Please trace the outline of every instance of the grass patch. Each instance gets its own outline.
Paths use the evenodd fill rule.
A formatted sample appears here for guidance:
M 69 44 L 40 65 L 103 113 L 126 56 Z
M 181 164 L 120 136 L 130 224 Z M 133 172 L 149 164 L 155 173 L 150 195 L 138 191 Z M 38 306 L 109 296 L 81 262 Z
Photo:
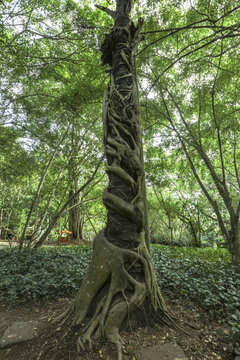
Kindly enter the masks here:
M 163 245 L 153 244 L 155 245 L 151 245 L 152 249 L 159 249 L 159 250 L 175 256 L 177 258 L 184 258 L 192 260 L 200 259 L 215 263 L 222 262 L 220 263 L 230 264 L 231 262 L 231 258 L 229 252 L 226 248 L 218 248 L 210 247 L 204 248 L 182 247 L 183 248 L 175 247 L 171 247 Z

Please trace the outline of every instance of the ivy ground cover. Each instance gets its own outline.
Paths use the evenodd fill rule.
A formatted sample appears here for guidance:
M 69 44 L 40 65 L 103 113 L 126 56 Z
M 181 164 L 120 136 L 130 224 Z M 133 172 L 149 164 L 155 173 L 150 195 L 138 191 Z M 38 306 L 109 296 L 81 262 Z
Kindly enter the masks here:
M 173 248 L 155 245 L 151 251 L 158 282 L 162 290 L 169 290 L 175 293 L 178 298 L 185 297 L 199 304 L 214 317 L 225 319 L 234 334 L 240 338 L 240 275 L 231 264 L 227 250 L 214 248 L 199 249 L 191 248 Z M 92 248 L 85 245 L 85 247 L 64 247 L 42 248 L 38 250 L 24 250 L 20 252 L 15 249 L 6 249 L 0 250 L 0 300 L 7 302 L 22 302 L 37 301 L 75 295 L 81 283 L 91 258 Z

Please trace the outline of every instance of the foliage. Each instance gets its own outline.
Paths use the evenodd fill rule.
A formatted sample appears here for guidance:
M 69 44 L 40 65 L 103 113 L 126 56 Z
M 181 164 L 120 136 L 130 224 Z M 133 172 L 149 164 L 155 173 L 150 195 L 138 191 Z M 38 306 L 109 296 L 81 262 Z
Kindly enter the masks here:
M 65 203 L 69 196 L 71 176 L 77 189 L 89 178 L 102 150 L 102 142 L 98 141 L 102 136 L 101 121 L 101 102 L 105 86 L 105 75 L 101 67 L 100 57 L 98 53 L 99 41 L 103 35 L 98 23 L 108 26 L 108 18 L 99 11 L 93 11 L 89 2 L 83 1 L 77 4 L 72 0 L 49 2 L 19 2 L 5 1 L 0 15 L 1 23 L 0 47 L 3 55 L 0 61 L 1 86 L 0 109 L 1 142 L 0 171 L 0 186 L 5 195 L 4 202 L 0 200 L 0 229 L 11 228 L 18 236 L 22 231 L 23 225 L 34 227 L 40 235 L 47 228 L 59 207 Z M 66 227 L 68 213 L 67 210 L 57 224 L 57 229 Z M 89 200 L 93 195 L 89 192 L 87 198 L 81 193 L 79 202 Z M 53 159 L 45 176 L 46 166 L 53 155 Z M 15 186 L 18 179 L 17 190 L 13 191 L 13 182 Z M 19 198 L 18 194 L 22 194 L 23 199 Z M 74 167 L 74 174 L 70 172 Z
M 239 165 L 240 161 L 239 146 L 239 14 L 240 8 L 236 1 L 225 0 L 208 2 L 199 0 L 192 6 L 185 0 L 174 0 L 158 1 L 133 2 L 133 11 L 135 19 L 140 15 L 144 18 L 143 37 L 136 57 L 146 165 L 150 224 L 154 239 L 163 238 L 168 242 L 199 245 L 204 242 L 213 244 L 230 239 L 233 229 L 237 234 L 238 228 L 231 229 L 232 224 L 236 224 L 239 216 Z M 112 20 L 106 14 L 95 7 L 91 1 L 76 0 L 16 2 L 9 0 L 4 2 L 0 16 L 1 23 L 0 50 L 3 55 L 0 60 L 1 89 L 0 104 L 0 122 L 1 126 L 0 187 L 4 197 L 0 201 L 0 230 L 9 229 L 16 234 L 20 233 L 29 213 L 40 179 L 53 152 L 57 149 L 57 153 L 49 170 L 33 209 L 29 224 L 44 231 L 53 217 L 58 207 L 66 202 L 72 182 L 78 188 L 88 176 L 102 149 L 101 101 L 107 84 L 107 75 L 102 69 L 99 51 L 104 35 L 112 24 Z M 89 238 L 102 227 L 103 221 L 99 214 L 103 213 L 102 204 L 96 201 L 81 205 L 82 193 L 79 204 L 84 236 Z M 100 194 L 104 186 L 97 184 L 86 200 Z M 66 227 L 68 215 L 66 211 L 55 228 Z M 113 2 L 97 0 L 94 4 L 113 7 Z M 193 173 L 193 167 L 202 182 L 201 187 Z M 64 135 L 69 125 L 69 130 L 61 143 L 58 142 Z M 192 159 L 192 169 L 187 158 Z M 214 182 L 210 173 L 215 173 Z M 181 141 L 186 145 L 185 153 Z M 219 237 L 219 226 L 222 233 Z
M 162 246 L 154 246 L 152 250 L 152 256 L 155 266 L 157 279 L 159 284 L 162 289 L 168 289 L 172 291 L 179 297 L 185 297 L 197 303 L 215 317 L 225 319 L 235 334 L 240 337 L 239 324 L 240 316 L 240 276 L 235 267 L 231 265 L 231 259 L 226 249 L 207 248 L 205 249 L 183 248 L 170 248 Z
M 157 245 L 152 247 L 152 256 L 159 285 L 164 290 L 169 289 L 179 297 L 186 297 L 199 304 L 213 316 L 227 320 L 233 332 L 240 336 L 239 326 L 240 304 L 240 275 L 231 264 L 229 255 L 226 249 L 208 248 L 204 249 L 184 248 L 172 248 Z M 5 301 L 18 302 L 36 301 L 64 296 L 71 296 L 75 294 L 79 287 L 90 260 L 93 248 L 86 246 L 68 248 L 64 247 L 44 248 L 37 250 L 24 250 L 20 252 L 16 249 L 5 249 L 0 251 L 0 298 Z
M 231 261 L 231 259 L 229 253 L 226 248 L 218 248 L 214 247 L 214 248 L 210 247 L 206 248 L 198 248 L 190 247 L 192 248 L 181 247 L 183 248 L 175 247 L 169 247 L 161 245 L 152 245 L 153 250 L 158 249 L 162 251 L 170 256 L 172 256 L 176 259 L 187 259 L 192 260 L 197 259 L 206 261 L 212 263 L 216 263 L 220 262 L 226 264 L 224 265 L 228 265 Z
M 91 252 L 91 248 L 87 247 L 77 247 L 65 248 L 61 247 L 57 248 L 42 248 L 38 251 L 25 249 L 21 251 L 17 249 L 5 249 L 0 251 L 0 259 L 1 263 L 0 272 L 1 273 L 0 292 L 2 297 L 9 299 L 9 301 L 24 301 L 40 300 L 43 298 L 54 298 L 54 297 L 71 295 L 77 291 L 80 285 L 89 262 Z

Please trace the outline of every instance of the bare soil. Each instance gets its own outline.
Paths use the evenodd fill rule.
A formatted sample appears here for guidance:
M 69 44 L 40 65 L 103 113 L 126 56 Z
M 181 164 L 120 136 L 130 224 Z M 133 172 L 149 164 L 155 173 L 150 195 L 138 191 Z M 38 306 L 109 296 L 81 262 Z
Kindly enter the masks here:
M 176 299 L 174 295 L 170 293 L 165 293 L 164 296 L 169 307 L 184 331 L 173 329 L 165 325 L 157 325 L 151 328 L 141 328 L 133 332 L 123 331 L 122 336 L 125 342 L 124 349 L 124 360 L 133 360 L 131 354 L 133 350 L 174 341 L 182 347 L 189 360 L 208 360 L 212 359 L 227 360 L 231 360 L 235 359 L 235 350 L 240 351 L 240 347 L 234 340 L 226 326 L 221 320 L 212 320 L 207 313 L 190 301 Z M 13 306 L 5 304 L 0 304 L 0 336 L 2 336 L 7 327 L 14 322 L 19 321 L 38 320 L 40 324 L 38 335 L 35 339 L 16 345 L 6 349 L 0 349 L 0 360 L 97 360 L 117 360 L 116 349 L 114 345 L 108 343 L 104 340 L 94 342 L 91 350 L 88 346 L 81 354 L 77 354 L 76 345 L 77 339 L 83 328 L 72 328 L 70 329 L 66 326 L 61 327 L 52 324 L 52 320 L 59 314 L 66 309 L 70 302 L 70 299 L 62 299 L 46 304 L 32 304 Z

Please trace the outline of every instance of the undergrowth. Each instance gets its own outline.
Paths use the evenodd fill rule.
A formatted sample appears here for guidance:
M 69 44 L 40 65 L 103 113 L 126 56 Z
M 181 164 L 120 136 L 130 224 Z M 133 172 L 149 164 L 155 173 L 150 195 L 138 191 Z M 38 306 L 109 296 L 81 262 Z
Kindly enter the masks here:
M 162 290 L 168 289 L 175 293 L 178 298 L 185 297 L 197 303 L 215 317 L 225 319 L 235 335 L 240 339 L 240 275 L 231 264 L 227 250 L 210 248 L 203 249 L 187 248 L 173 248 L 155 245 L 152 249 L 152 257 L 158 282 Z M 65 247 L 43 248 L 36 250 L 24 250 L 20 252 L 16 249 L 6 249 L 0 250 L 0 301 L 25 302 L 52 299 L 65 296 L 74 296 L 80 286 L 92 254 L 92 248 L 88 246 L 82 247 Z
M 91 247 L 58 247 L 48 248 L 44 247 L 38 250 L 24 250 L 20 252 L 16 249 L 8 249 L 0 250 L 0 299 L 6 299 L 12 302 L 24 302 L 34 300 L 48 299 L 63 296 L 73 295 L 78 289 L 85 273 L 91 257 L 92 251 Z
M 240 275 L 231 264 L 230 256 L 226 249 L 208 248 L 204 249 L 188 248 L 171 248 L 164 246 L 154 246 L 152 249 L 152 257 L 158 282 L 161 289 L 168 289 L 175 293 L 178 298 L 187 298 L 198 304 L 204 309 L 208 311 L 211 316 L 218 318 L 225 319 L 234 334 L 240 339 Z

